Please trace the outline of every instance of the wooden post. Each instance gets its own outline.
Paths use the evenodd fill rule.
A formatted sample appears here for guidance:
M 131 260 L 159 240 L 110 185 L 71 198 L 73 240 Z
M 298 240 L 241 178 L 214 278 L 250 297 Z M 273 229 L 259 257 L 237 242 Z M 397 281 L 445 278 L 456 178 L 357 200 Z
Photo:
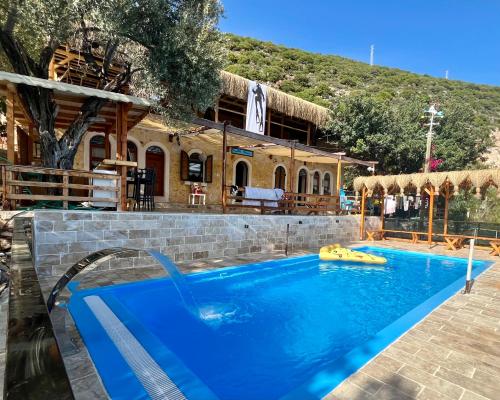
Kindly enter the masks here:
M 434 186 L 432 184 L 429 191 L 428 189 L 427 193 L 429 194 L 429 210 L 428 225 L 429 223 L 428 230 L 428 241 L 429 247 L 432 243 L 433 225 L 434 198 L 435 192 Z
M 309 147 L 311 144 L 311 124 L 309 121 L 307 128 L 307 140 L 306 142 Z
M 28 150 L 27 148 L 28 156 L 28 164 L 32 166 L 33 158 L 34 136 L 34 128 L 33 124 L 30 124 L 28 128 L 28 137 L 29 135 L 28 142 Z
M 6 102 L 7 126 L 6 124 L 7 142 L 7 159 L 10 164 L 15 164 L 15 120 L 14 116 L 15 108 L 15 96 L 13 91 L 9 89 L 8 92 Z
M 2 188 L 3 196 L 2 209 L 6 211 L 9 207 L 9 203 L 7 199 L 7 177 L 6 166 L 2 164 L 1 168 L 2 176 Z
M 366 205 L 367 191 L 366 187 L 363 187 L 362 191 L 361 204 L 360 226 L 360 240 L 364 240 L 365 222 L 365 211 Z
M 339 158 L 337 164 L 337 170 L 336 183 L 337 195 L 340 196 L 341 184 L 342 166 L 342 162 L 341 158 Z
M 63 189 L 62 194 L 64 199 L 65 198 L 63 201 L 63 208 L 67 210 L 69 206 L 69 204 L 67 198 L 69 195 L 69 176 L 67 172 L 68 171 L 65 171 L 63 177 Z
M 214 119 L 216 123 L 219 122 L 219 100 L 220 102 L 219 98 L 216 102 L 214 110 L 215 114 Z
M 381 228 L 383 231 L 385 223 L 384 217 L 385 207 L 385 188 L 382 192 L 382 196 L 380 204 L 381 220 Z
M 222 161 L 221 184 L 221 198 L 223 213 L 226 214 L 226 177 L 227 155 L 227 132 L 226 130 L 228 122 L 224 120 L 223 133 L 222 131 L 223 136 L 222 149 Z
M 51 80 L 57 80 L 56 68 L 54 57 L 53 57 L 50 62 L 49 65 L 49 74 L 48 79 Z
M 111 157 L 110 135 L 111 126 L 106 126 L 104 134 L 105 135 L 104 137 L 105 155 L 105 159 L 110 159 Z
M 289 166 L 289 193 L 294 193 L 294 181 L 295 159 L 295 142 L 293 141 L 292 140 L 291 145 L 290 163 Z M 292 209 L 288 211 L 290 212 L 295 208 L 295 202 L 293 201 L 297 199 L 292 195 L 290 197 L 291 203 L 287 204 L 287 208 Z
M 270 136 L 271 134 L 271 109 L 267 109 L 267 124 L 266 135 Z
M 445 191 L 445 200 L 444 219 L 444 225 L 443 234 L 446 235 L 448 234 L 448 219 L 449 205 L 450 193 L 449 182 L 446 182 Z
M 128 126 L 127 128 L 128 105 L 124 103 L 116 103 L 116 123 L 117 145 L 116 159 L 126 161 L 127 155 L 127 142 Z M 126 189 L 127 181 L 127 167 L 122 165 L 119 169 L 121 178 L 120 181 L 120 203 L 122 211 L 126 211 L 127 193 Z

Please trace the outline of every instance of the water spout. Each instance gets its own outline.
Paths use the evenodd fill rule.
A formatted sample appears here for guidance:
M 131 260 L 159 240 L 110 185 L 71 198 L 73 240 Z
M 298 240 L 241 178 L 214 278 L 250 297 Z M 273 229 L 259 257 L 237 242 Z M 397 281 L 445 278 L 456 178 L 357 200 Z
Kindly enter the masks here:
M 148 254 L 149 254 L 159 262 L 165 269 L 169 274 L 171 278 L 172 282 L 174 286 L 185 306 L 187 310 L 197 317 L 200 316 L 200 308 L 196 302 L 192 293 L 184 276 L 173 262 L 165 255 L 157 251 L 153 250 L 146 250 Z

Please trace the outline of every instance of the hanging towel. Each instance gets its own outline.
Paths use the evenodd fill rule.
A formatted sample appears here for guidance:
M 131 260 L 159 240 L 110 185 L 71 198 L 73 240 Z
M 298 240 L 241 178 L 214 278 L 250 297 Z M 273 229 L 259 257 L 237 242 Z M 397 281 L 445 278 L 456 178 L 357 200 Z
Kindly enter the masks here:
M 244 198 L 245 198 L 242 202 L 243 205 L 256 206 L 261 206 L 261 202 L 253 200 L 245 200 L 248 199 L 256 199 L 271 200 L 269 201 L 265 201 L 264 204 L 266 207 L 278 207 L 278 201 L 283 197 L 284 191 L 281 189 L 271 189 L 251 187 L 246 186 L 245 189 Z
M 403 209 L 404 211 L 408 211 L 409 209 L 409 197 L 407 196 L 403 196 Z
M 395 199 L 391 196 L 389 196 L 385 198 L 384 207 L 384 214 L 388 215 L 390 214 L 394 214 L 396 211 L 397 203 Z

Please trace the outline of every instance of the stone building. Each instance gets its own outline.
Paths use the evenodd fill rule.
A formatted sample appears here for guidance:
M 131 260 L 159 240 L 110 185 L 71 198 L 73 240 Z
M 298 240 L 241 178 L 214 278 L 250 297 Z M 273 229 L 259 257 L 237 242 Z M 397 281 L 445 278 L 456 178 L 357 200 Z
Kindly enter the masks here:
M 158 116 L 150 114 L 129 129 L 127 137 L 127 160 L 137 162 L 138 168 L 153 168 L 156 172 L 155 198 L 157 205 L 167 207 L 186 204 L 194 184 L 202 186 L 208 205 L 220 205 L 222 201 L 223 139 L 223 123 L 230 125 L 227 141 L 227 149 L 225 187 L 235 185 L 239 187 L 280 188 L 289 192 L 328 195 L 336 195 L 342 180 L 342 167 L 349 164 L 360 164 L 371 167 L 375 164 L 347 157 L 343 153 L 321 150 L 317 146 L 321 127 L 328 119 L 328 109 L 268 87 L 267 92 L 265 121 L 262 121 L 263 131 L 261 135 L 245 131 L 249 80 L 222 71 L 223 91 L 214 107 L 199 114 L 192 123 L 173 128 L 165 125 Z M 80 145 L 74 164 L 75 170 L 92 170 L 105 159 L 115 159 L 117 154 L 116 135 L 111 126 L 106 129 L 90 129 Z M 40 156 L 36 133 L 31 135 L 19 125 L 16 134 L 16 164 L 38 165 Z M 79 57 L 73 53 L 70 58 L 58 52 L 53 64 L 52 78 L 63 82 L 78 73 L 76 66 Z M 87 87 L 92 85 L 91 77 L 86 76 L 82 84 Z

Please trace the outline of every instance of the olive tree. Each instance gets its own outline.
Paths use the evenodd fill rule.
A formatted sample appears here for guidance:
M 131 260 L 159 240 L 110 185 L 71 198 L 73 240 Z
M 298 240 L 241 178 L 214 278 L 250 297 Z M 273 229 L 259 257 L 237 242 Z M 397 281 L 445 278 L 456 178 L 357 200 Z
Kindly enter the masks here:
M 7 62 L 6 68 L 16 73 L 33 77 L 48 79 L 50 61 L 59 45 L 69 44 L 83 55 L 85 64 L 98 78 L 98 89 L 119 93 L 125 85 L 129 85 L 133 94 L 155 100 L 156 111 L 168 118 L 186 118 L 196 110 L 207 108 L 212 104 L 220 86 L 219 72 L 223 61 L 223 47 L 217 25 L 223 10 L 219 0 L 0 0 L 0 62 Z M 24 85 L 18 85 L 18 95 L 40 136 L 43 164 L 48 167 L 71 169 L 79 145 L 85 133 L 92 124 L 107 100 L 90 96 L 84 103 L 78 115 L 62 135 L 56 132 L 55 123 L 58 113 L 58 108 L 52 90 Z M 124 66 L 123 71 L 115 76 L 110 76 L 110 66 L 118 61 Z

